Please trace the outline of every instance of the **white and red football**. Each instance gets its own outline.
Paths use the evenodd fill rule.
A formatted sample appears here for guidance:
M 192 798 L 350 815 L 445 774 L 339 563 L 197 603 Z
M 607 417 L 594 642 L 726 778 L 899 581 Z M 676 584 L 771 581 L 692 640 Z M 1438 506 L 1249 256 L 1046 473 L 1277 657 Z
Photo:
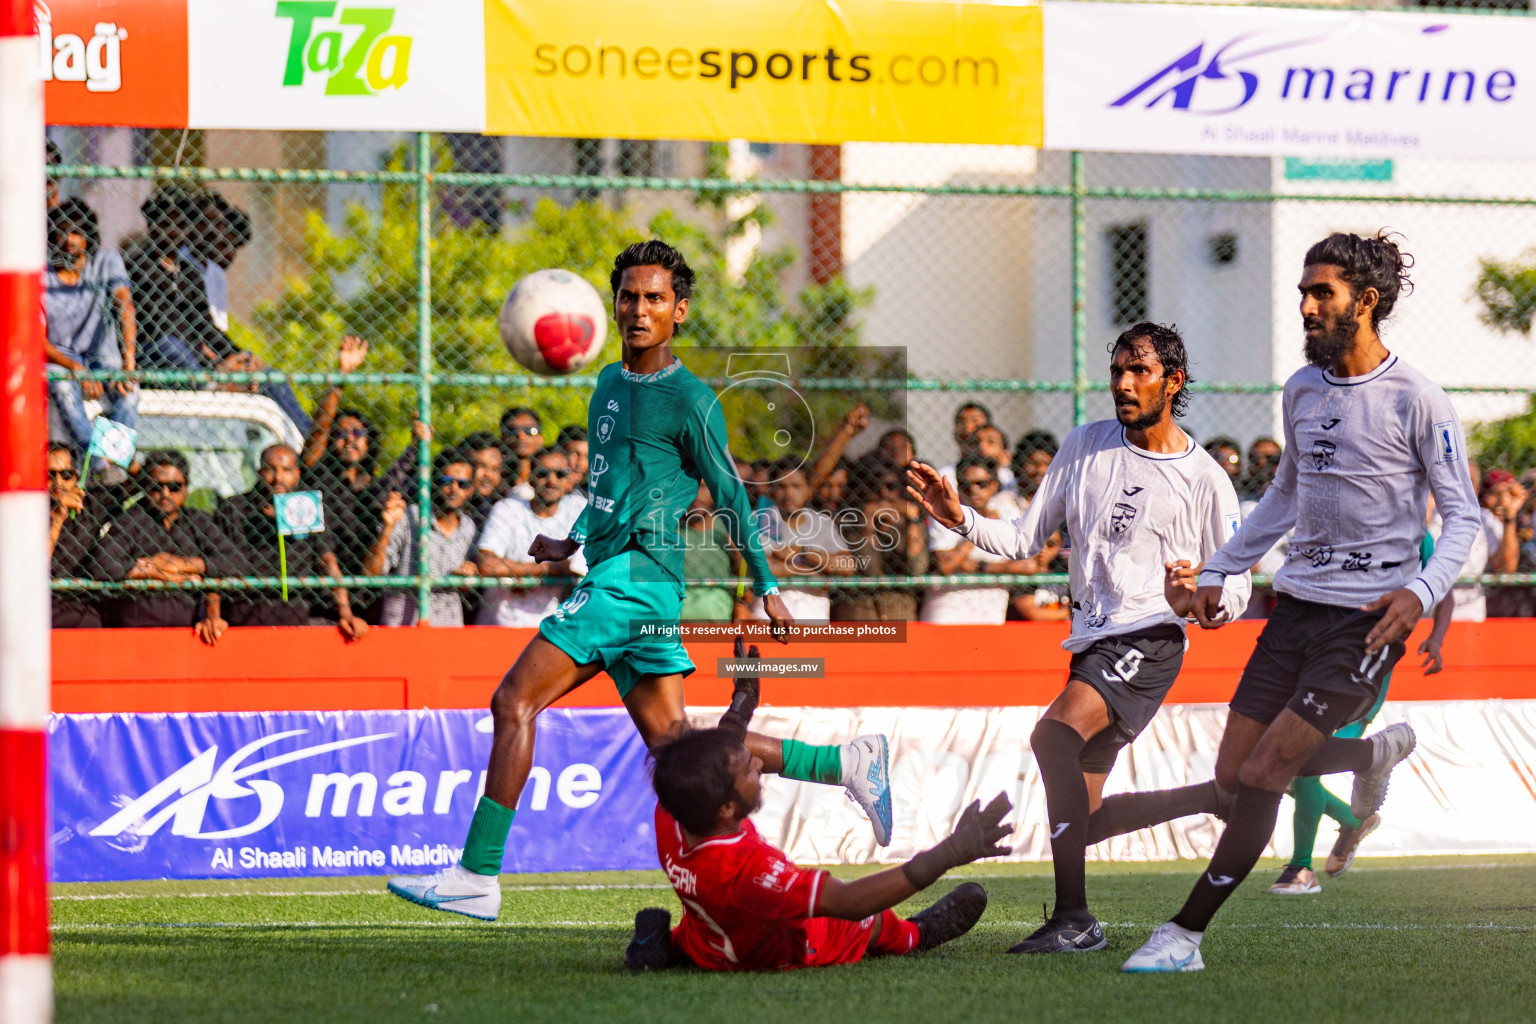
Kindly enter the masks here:
M 587 366 L 601 352 L 605 339 L 609 312 L 597 291 L 579 275 L 560 269 L 545 269 L 528 274 L 516 284 L 503 304 L 499 319 L 500 333 L 506 349 L 518 363 L 533 373 L 549 376 L 572 374 Z

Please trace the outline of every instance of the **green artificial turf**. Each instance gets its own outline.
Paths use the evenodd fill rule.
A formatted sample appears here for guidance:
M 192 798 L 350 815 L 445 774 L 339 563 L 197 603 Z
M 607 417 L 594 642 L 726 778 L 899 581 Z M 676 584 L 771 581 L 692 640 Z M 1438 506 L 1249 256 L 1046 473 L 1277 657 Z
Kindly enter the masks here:
M 1036 926 L 1050 891 L 1049 865 L 985 865 L 951 875 L 980 880 L 992 897 L 985 918 L 972 934 L 929 954 L 781 974 L 711 974 L 687 969 L 633 977 L 620 965 L 635 911 L 649 905 L 678 908 L 660 873 L 506 876 L 501 920 L 493 925 L 423 909 L 384 894 L 380 878 L 58 885 L 52 903 L 59 1022 L 359 1021 L 761 1021 L 765 1024 L 1002 1021 L 1017 1024 L 1054 1021 L 1177 1024 L 1181 1022 L 1495 1022 L 1536 1020 L 1536 857 L 1366 859 L 1315 897 L 1268 897 L 1279 863 L 1264 861 L 1229 902 L 1206 937 L 1204 973 L 1175 976 L 1121 976 L 1119 963 L 1179 906 L 1201 864 L 1090 865 L 1089 892 L 1111 943 L 1106 953 L 1026 958 L 1003 951 Z M 902 908 L 910 914 L 949 888 L 948 879 Z

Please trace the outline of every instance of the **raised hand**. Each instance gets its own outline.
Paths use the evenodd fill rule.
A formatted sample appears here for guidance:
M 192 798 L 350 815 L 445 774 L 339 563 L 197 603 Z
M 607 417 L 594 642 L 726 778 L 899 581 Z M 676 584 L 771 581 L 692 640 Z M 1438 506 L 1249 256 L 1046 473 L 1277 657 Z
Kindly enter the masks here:
M 943 526 L 955 530 L 963 521 L 963 512 L 955 487 L 933 467 L 914 461 L 907 468 L 907 493 L 914 500 L 931 516 Z
M 349 374 L 356 371 L 365 360 L 369 350 L 369 344 L 367 340 L 355 335 L 345 335 L 341 340 L 338 351 L 338 371 L 342 374 Z
M 528 554 L 537 563 L 560 561 L 570 558 L 580 546 L 578 542 L 570 539 L 557 540 L 541 534 L 535 537 L 528 550 Z
M 854 436 L 866 429 L 869 425 L 870 415 L 868 407 L 861 402 L 848 412 L 843 418 L 840 429 L 849 436 Z
M 399 523 L 406 513 L 407 504 L 402 494 L 397 491 L 391 491 L 381 511 L 381 521 L 385 532 L 390 532 Z

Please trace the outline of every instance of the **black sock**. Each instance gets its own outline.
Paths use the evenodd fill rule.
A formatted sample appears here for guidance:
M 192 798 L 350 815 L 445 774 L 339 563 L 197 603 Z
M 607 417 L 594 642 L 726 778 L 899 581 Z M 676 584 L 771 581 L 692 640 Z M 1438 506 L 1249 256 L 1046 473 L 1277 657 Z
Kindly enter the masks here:
M 1056 895 L 1054 915 L 1086 913 L 1085 851 L 1088 831 L 1089 801 L 1080 761 L 1085 741 L 1074 728 L 1060 721 L 1047 719 L 1039 722 L 1032 734 L 1032 746 L 1046 791 L 1048 826 L 1050 830 Z
M 1215 780 L 1202 783 L 1174 789 L 1147 792 L 1118 794 L 1104 799 L 1099 809 L 1090 816 L 1086 841 L 1089 846 L 1111 836 L 1121 835 L 1188 815 L 1202 813 L 1216 814 L 1221 808 Z
M 1323 775 L 1351 771 L 1366 771 L 1370 768 L 1375 746 L 1370 739 L 1353 739 L 1329 737 L 1296 772 L 1297 777 Z
M 1207 871 L 1200 877 L 1179 913 L 1173 918 L 1173 922 L 1186 929 L 1203 933 L 1214 914 L 1251 871 L 1273 834 L 1283 794 L 1241 784 L 1238 790 L 1231 817 L 1213 855 Z

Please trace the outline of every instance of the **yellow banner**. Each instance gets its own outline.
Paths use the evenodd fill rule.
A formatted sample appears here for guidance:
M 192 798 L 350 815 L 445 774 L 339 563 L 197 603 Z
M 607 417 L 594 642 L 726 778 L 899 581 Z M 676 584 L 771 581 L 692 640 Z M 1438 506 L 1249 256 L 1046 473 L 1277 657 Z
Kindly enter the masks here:
M 1042 18 L 1039 6 L 899 0 L 486 0 L 487 128 L 490 133 L 582 137 L 755 140 L 810 143 L 877 141 L 1040 145 L 1042 141 Z

